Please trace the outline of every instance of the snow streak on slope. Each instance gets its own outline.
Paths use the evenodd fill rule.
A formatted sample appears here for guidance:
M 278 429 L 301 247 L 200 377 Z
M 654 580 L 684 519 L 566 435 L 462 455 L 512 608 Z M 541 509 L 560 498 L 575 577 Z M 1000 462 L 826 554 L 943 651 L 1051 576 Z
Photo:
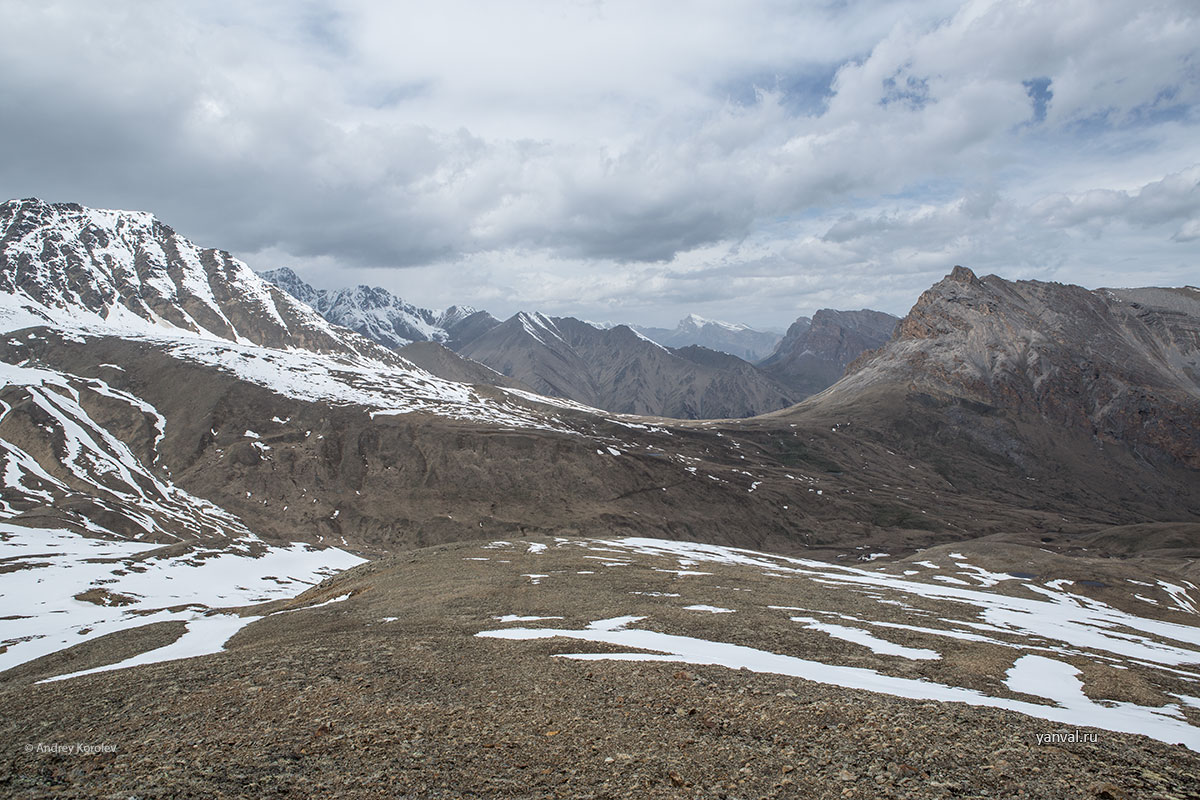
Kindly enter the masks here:
M 251 620 L 213 614 L 212 610 L 294 596 L 329 575 L 364 560 L 338 549 L 319 550 L 306 545 L 268 546 L 252 535 L 235 515 L 174 485 L 165 467 L 153 467 L 167 423 L 150 403 L 99 380 L 0 362 L 0 518 L 12 521 L 0 524 L 0 671 L 105 635 L 160 622 L 183 622 L 188 632 L 160 654 L 138 656 L 137 663 L 214 651 L 236 629 Z M 97 422 L 94 411 L 101 410 L 109 426 Z
M 1054 701 L 1057 705 L 1044 705 L 1018 700 L 988 696 L 976 691 L 920 680 L 888 676 L 871 669 L 837 666 L 732 644 L 638 629 L 598 630 L 590 627 L 580 630 L 544 628 L 518 628 L 482 631 L 480 637 L 526 641 L 560 637 L 632 648 L 640 652 L 597 653 L 562 653 L 558 657 L 581 660 L 658 661 L 717 666 L 786 675 L 851 689 L 859 689 L 906 698 L 961 703 L 1005 709 L 1064 724 L 1092 726 L 1119 732 L 1141 734 L 1172 744 L 1181 743 L 1200 752 L 1200 731 L 1187 723 L 1176 704 L 1155 708 L 1126 703 L 1100 704 L 1087 699 L 1068 665 L 1042 658 L 1057 668 L 1055 672 L 1071 676 L 1049 683 L 1039 682 L 1039 687 L 1026 692 Z M 1013 671 L 1023 673 L 1029 668 L 1018 662 Z
M 145 543 L 88 538 L 67 530 L 35 529 L 0 523 L 0 560 L 8 568 L 0 577 L 0 605 L 6 612 L 0 623 L 0 671 L 104 635 L 160 622 L 193 622 L 211 619 L 213 610 L 293 597 L 332 574 L 365 561 L 361 558 L 337 549 L 320 550 L 297 542 L 287 547 L 269 546 L 248 535 L 231 542 L 168 549 Z
M 1024 584 L 1031 596 L 1017 596 L 985 591 L 992 579 L 980 576 L 978 588 L 924 582 L 881 572 L 734 548 L 642 538 L 629 538 L 600 543 L 615 552 L 633 552 L 676 559 L 685 567 L 700 563 L 736 564 L 758 568 L 770 573 L 807 578 L 842 590 L 904 598 L 950 601 L 978 610 L 978 622 L 965 627 L 1017 638 L 1026 644 L 1045 642 L 1060 648 L 1061 653 L 1098 652 L 1110 657 L 1134 658 L 1160 665 L 1200 664 L 1200 627 L 1136 616 L 1065 589 Z M 977 576 L 980 572 L 963 563 L 963 575 Z
M 384 365 L 367 359 L 326 355 L 297 350 L 287 351 L 232 344 L 234 343 L 196 342 L 173 342 L 168 349 L 177 358 L 216 367 L 287 397 L 313 402 L 362 406 L 377 416 L 423 412 L 453 419 L 520 428 L 532 428 L 569 433 L 573 432 L 552 415 L 541 413 L 518 404 L 484 396 L 477 387 L 439 378 L 414 366 L 408 369 Z
M 519 312 L 517 317 L 524 331 L 538 342 L 546 346 L 552 346 L 543 336 L 546 335 L 565 343 L 553 320 L 538 312 L 531 313 Z
M 661 661 L 719 666 L 792 676 L 836 686 L 896 696 L 999 708 L 1055 722 L 1144 735 L 1200 751 L 1200 727 L 1192 723 L 1193 712 L 1173 700 L 1196 692 L 1179 692 L 1181 686 L 1200 683 L 1200 626 L 1138 616 L 1069 590 L 1070 581 L 1034 582 L 988 571 L 955 553 L 950 567 L 962 576 L 961 585 L 915 579 L 918 569 L 895 575 L 885 567 L 866 569 L 729 547 L 643 538 L 607 540 L 556 540 L 556 548 L 581 547 L 615 560 L 646 581 L 646 590 L 661 588 L 664 562 L 696 576 L 695 566 L 724 567 L 718 587 L 690 577 L 691 583 L 669 583 L 681 592 L 641 591 L 634 594 L 658 597 L 674 612 L 710 606 L 687 604 L 698 587 L 737 592 L 739 614 L 714 615 L 705 639 L 660 632 L 654 617 L 635 618 L 641 626 L 613 628 L 592 622 L 579 627 L 522 627 L 480 631 L 478 637 L 522 641 L 560 638 L 612 645 L 629 651 L 557 654 L 564 658 L 584 660 Z M 831 636 L 880 660 L 881 669 L 869 669 L 724 642 L 725 637 L 746 641 L 748 613 L 783 614 L 797 626 L 797 649 L 806 657 L 813 651 L 804 630 Z M 1166 701 L 1159 705 L 1095 699 L 1098 688 L 1084 684 L 1084 676 L 1117 669 L 1156 688 Z M 754 602 L 765 591 L 760 581 L 750 593 L 736 585 L 741 570 L 778 583 L 780 594 L 807 598 L 808 608 Z M 939 681 L 889 674 L 898 662 L 926 663 L 922 674 L 939 674 Z M 567 571 L 550 569 L 542 582 L 566 580 Z M 832 647 L 819 650 L 835 662 L 842 650 Z M 974 682 L 990 689 L 964 688 Z M 721 625 L 732 625 L 723 637 Z M 941 658 L 948 648 L 954 658 Z
M 290 398 L 343 405 L 360 405 L 378 414 L 428 413 L 454 419 L 521 428 L 533 428 L 567 433 L 574 432 L 548 411 L 531 409 L 527 404 L 508 400 L 503 395 L 489 396 L 488 390 L 436 377 L 397 355 L 389 353 L 387 361 L 351 353 L 316 352 L 297 348 L 276 348 L 151 328 L 139 319 L 74 319 L 68 314 L 38 308 L 40 319 L 27 302 L 24 309 L 18 298 L 0 293 L 0 332 L 12 332 L 34 325 L 49 325 L 84 344 L 91 337 L 118 336 L 127 340 L 148 342 L 182 360 L 214 367 Z M 531 394 L 528 399 L 548 406 L 546 398 Z M 573 409 L 596 414 L 605 413 L 581 405 Z
M 54 506 L 60 518 L 101 534 L 158 540 L 249 534 L 239 519 L 209 502 L 185 492 L 156 471 L 146 466 L 125 442 L 91 418 L 84 406 L 111 400 L 123 407 L 129 427 L 142 426 L 152 453 L 164 434 L 165 421 L 151 405 L 98 379 L 73 377 L 51 370 L 15 366 L 0 362 L 0 466 L 4 478 L 0 493 L 0 518 L 10 519 L 45 506 Z

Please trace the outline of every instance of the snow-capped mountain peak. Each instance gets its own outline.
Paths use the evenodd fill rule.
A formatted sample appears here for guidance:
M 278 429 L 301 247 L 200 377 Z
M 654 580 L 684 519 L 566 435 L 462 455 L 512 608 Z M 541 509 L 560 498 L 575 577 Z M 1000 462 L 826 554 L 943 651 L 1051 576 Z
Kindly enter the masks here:
M 676 348 L 696 345 L 734 355 L 752 362 L 758 360 L 771 353 L 781 337 L 776 333 L 760 331 L 743 324 L 712 320 L 693 313 L 683 318 L 674 329 L 633 326 L 639 333 L 662 345 Z
M 308 307 L 261 278 L 226 251 L 199 247 L 147 212 L 91 209 L 75 204 L 26 199 L 0 203 L 0 292 L 5 293 L 5 315 L 27 315 L 42 322 L 60 320 L 76 325 L 93 322 L 105 328 L 190 338 L 221 339 L 239 343 L 359 354 L 375 349 L 373 344 L 335 328 Z
M 455 305 L 443 310 L 429 309 L 410 304 L 383 288 L 360 285 L 336 290 L 316 289 L 304 281 L 291 269 L 285 267 L 261 273 L 261 277 L 313 308 L 328 321 L 357 332 L 387 347 L 395 349 L 417 341 L 447 342 L 451 337 L 448 328 L 478 312 L 472 307 Z
M 692 313 L 680 321 L 678 327 L 679 329 L 690 328 L 701 329 L 707 326 L 715 326 L 730 331 L 736 332 L 754 330 L 748 326 L 741 324 L 709 319 Z

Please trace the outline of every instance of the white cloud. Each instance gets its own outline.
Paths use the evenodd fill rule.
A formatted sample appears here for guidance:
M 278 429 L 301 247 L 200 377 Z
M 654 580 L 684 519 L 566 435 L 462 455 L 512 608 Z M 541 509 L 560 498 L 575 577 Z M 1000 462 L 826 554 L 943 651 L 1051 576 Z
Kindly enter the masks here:
M 901 313 L 927 284 L 958 262 L 1012 276 L 1039 276 L 1086 283 L 1186 282 L 1196 262 L 1200 10 L 1192 2 L 953 2 L 707 3 L 561 2 L 398 4 L 364 1 L 337 3 L 23 3 L 0 0 L 7 35 L 0 56 L 0 104 L 23 112 L 0 117 L 0 193 L 152 210 L 187 235 L 271 263 L 294 263 L 314 282 L 332 285 L 349 278 L 386 285 L 422 303 L 474 302 L 502 313 L 520 307 L 667 323 L 689 311 L 779 326 L 819 305 L 873 305 Z

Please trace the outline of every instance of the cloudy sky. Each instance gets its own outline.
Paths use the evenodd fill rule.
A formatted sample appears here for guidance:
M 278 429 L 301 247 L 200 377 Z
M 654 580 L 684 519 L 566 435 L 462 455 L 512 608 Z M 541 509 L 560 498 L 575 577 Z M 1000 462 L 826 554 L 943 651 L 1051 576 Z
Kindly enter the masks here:
M 821 306 L 903 311 L 957 262 L 987 274 L 1099 285 L 1200 284 L 1200 5 L 1192 0 L 1058 0 L 1047 2 L 830 0 L 455 2 L 169 2 L 0 2 L 0 194 L 151 211 L 197 243 L 229 249 L 258 270 L 290 265 L 316 286 L 382 285 L 421 305 L 471 304 L 504 316 L 521 308 L 602 320 L 671 324 L 687 312 L 779 329 Z

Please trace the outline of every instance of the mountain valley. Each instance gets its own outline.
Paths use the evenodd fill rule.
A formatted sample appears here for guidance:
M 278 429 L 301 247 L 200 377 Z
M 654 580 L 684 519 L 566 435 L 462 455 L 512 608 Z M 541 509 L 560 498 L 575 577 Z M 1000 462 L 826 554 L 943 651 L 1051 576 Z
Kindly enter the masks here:
M 861 352 L 883 345 L 899 320 L 882 312 L 818 310 L 814 321 L 800 316 L 784 338 L 743 326 L 689 315 L 673 330 L 607 323 L 595 324 L 568 317 L 551 317 L 535 312 L 520 312 L 502 322 L 486 312 L 456 305 L 443 312 L 411 306 L 383 289 L 363 285 L 338 291 L 316 290 L 287 267 L 262 273 L 264 279 L 318 311 L 329 322 L 351 329 L 380 344 L 422 360 L 422 368 L 454 381 L 468 375 L 493 384 L 486 371 L 471 367 L 425 343 L 439 344 L 516 382 L 511 385 L 614 412 L 683 419 L 744 418 L 783 408 L 832 384 Z
M 698 345 L 667 348 L 625 325 L 604 330 L 572 318 L 521 313 L 503 321 L 469 308 L 434 314 L 366 289 L 322 293 L 277 271 L 268 282 L 227 252 L 197 246 L 151 215 L 24 200 L 0 204 L 0 451 L 5 479 L 0 499 L 0 719 L 16 749 L 0 772 L 0 788 L 19 796 L 368 796 L 380 785 L 418 797 L 841 797 L 1066 796 L 1079 785 L 1096 797 L 1188 797 L 1200 780 L 1200 289 L 1102 289 L 984 276 L 956 266 L 900 319 L 876 312 L 821 311 L 797 323 L 759 366 Z M 90 761 L 35 749 L 45 742 L 112 743 L 116 749 Z M 1043 745 L 1040 735 L 1085 730 L 1097 738 Z

